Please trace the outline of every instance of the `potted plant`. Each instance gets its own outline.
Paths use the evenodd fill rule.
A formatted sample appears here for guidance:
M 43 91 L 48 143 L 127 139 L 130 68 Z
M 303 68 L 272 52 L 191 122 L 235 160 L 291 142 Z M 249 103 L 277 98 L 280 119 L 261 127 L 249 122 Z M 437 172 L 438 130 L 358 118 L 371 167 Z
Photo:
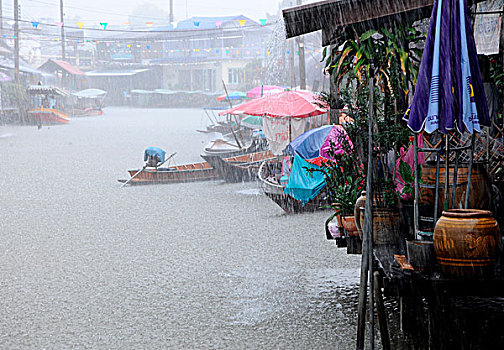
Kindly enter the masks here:
M 344 228 L 348 236 L 358 236 L 358 232 L 356 226 L 354 213 L 355 203 L 359 197 L 361 192 L 362 179 L 358 178 L 355 179 L 349 176 L 348 176 L 343 184 L 340 184 L 332 188 L 333 197 L 335 201 L 332 205 L 340 219 L 340 222 Z

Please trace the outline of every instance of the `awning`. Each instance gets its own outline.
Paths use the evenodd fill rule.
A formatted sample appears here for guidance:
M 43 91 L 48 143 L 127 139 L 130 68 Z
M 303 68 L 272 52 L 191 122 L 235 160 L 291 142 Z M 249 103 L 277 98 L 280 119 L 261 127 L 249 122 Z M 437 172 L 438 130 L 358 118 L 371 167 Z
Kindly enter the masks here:
M 287 39 L 322 29 L 322 46 L 330 45 L 337 36 L 341 35 L 346 27 L 351 27 L 358 32 L 362 32 L 372 27 L 377 27 L 398 22 L 417 20 L 430 17 L 434 0 L 328 0 L 284 9 L 283 14 Z M 468 0 L 472 3 L 484 0 Z
M 102 71 L 91 71 L 86 73 L 87 76 L 92 77 L 106 77 L 127 76 L 132 76 L 137 74 L 140 73 L 148 71 L 150 69 L 138 69 L 134 70 L 124 70 Z
M 72 93 L 72 95 L 81 98 L 92 98 L 102 96 L 103 96 L 108 93 L 107 92 L 103 90 L 99 89 L 86 89 L 78 92 Z
M 30 85 L 27 89 L 27 93 L 30 94 L 51 94 L 63 96 L 67 96 L 70 94 L 69 93 L 59 88 L 54 86 L 44 85 Z

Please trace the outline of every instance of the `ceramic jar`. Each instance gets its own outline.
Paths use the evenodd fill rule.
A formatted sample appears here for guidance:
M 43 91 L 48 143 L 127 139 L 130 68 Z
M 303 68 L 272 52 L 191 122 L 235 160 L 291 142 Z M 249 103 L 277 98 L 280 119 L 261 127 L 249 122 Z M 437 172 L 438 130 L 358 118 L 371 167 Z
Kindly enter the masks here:
M 443 273 L 452 277 L 469 278 L 475 278 L 484 277 L 491 274 L 502 245 L 501 234 L 498 224 L 490 211 L 471 209 L 452 209 L 443 212 L 435 227 L 434 234 L 434 247 L 437 261 L 441 266 Z

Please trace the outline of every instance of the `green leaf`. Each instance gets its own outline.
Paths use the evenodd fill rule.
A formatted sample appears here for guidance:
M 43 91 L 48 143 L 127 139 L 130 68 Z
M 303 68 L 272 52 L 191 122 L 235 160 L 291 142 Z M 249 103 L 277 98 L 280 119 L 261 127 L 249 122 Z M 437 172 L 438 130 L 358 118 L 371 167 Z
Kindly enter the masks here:
M 402 160 L 400 160 L 398 171 L 401 176 L 403 180 L 406 184 L 411 184 L 413 181 L 414 183 L 414 177 L 412 173 L 411 167 L 405 162 Z
M 360 40 L 363 41 L 364 41 L 368 39 L 373 35 L 379 32 L 376 30 L 370 30 L 366 32 L 361 35 Z
M 325 60 L 327 52 L 327 47 L 328 46 L 324 47 L 322 54 L 322 58 L 320 62 L 323 62 Z

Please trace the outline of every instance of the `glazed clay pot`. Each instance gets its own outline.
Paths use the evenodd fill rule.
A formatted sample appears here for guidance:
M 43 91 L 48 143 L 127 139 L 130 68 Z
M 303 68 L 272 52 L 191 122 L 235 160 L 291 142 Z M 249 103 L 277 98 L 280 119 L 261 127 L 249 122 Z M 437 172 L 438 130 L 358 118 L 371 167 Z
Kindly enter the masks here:
M 374 208 L 373 213 L 373 242 L 375 245 L 390 244 L 395 244 L 398 242 L 401 235 L 401 223 L 399 211 L 398 209 L 394 208 L 389 209 L 385 208 Z
M 434 248 L 437 260 L 441 267 L 444 274 L 451 277 L 464 278 L 475 278 L 484 277 L 492 273 L 495 264 L 502 244 L 500 230 L 496 221 L 490 211 L 471 209 L 451 209 L 453 210 L 443 211 L 441 218 L 437 222 L 434 232 Z
M 401 236 L 401 221 L 399 211 L 395 208 L 381 208 L 373 207 L 373 244 L 375 245 L 396 244 Z M 365 219 L 365 207 L 360 207 L 359 221 L 355 218 L 357 229 L 363 232 Z
M 483 168 L 476 163 L 473 168 L 471 179 L 470 195 L 468 204 L 470 208 L 481 209 L 487 209 L 488 207 L 491 189 L 491 184 L 488 176 Z M 457 173 L 457 185 L 455 195 L 455 201 L 454 208 L 464 208 L 467 187 L 468 175 L 468 165 L 459 165 Z M 439 173 L 438 210 L 438 216 L 440 216 L 444 207 L 444 187 L 446 176 L 445 166 L 441 163 Z M 436 179 L 436 166 L 431 164 L 422 166 L 422 180 L 425 185 L 435 185 Z M 421 188 L 420 203 L 434 205 L 435 195 L 435 188 Z M 449 166 L 449 185 L 451 186 L 454 181 L 454 167 Z M 449 187 L 449 206 L 451 207 L 453 187 Z

